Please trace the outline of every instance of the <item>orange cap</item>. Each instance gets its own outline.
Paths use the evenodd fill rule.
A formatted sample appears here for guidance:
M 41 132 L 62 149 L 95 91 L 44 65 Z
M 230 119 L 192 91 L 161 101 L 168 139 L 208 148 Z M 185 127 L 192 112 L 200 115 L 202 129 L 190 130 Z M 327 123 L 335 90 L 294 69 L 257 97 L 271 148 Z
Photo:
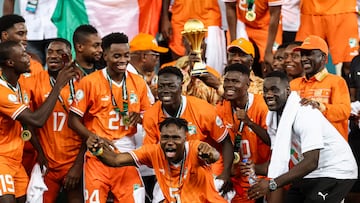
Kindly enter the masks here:
M 231 52 L 231 49 L 235 48 L 239 48 L 240 49 L 247 54 L 252 55 L 252 57 L 255 57 L 255 50 L 253 44 L 249 41 L 244 38 L 239 38 L 235 40 L 231 42 L 231 43 L 227 48 L 227 50 Z
M 161 53 L 164 53 L 168 52 L 168 48 L 158 46 L 156 39 L 151 35 L 143 33 L 140 33 L 137 35 L 131 40 L 130 45 L 130 51 L 143 51 L 150 50 Z
M 318 49 L 325 53 L 327 56 L 328 54 L 328 46 L 326 42 L 321 37 L 313 35 L 309 35 L 303 42 L 301 46 L 295 48 L 294 51 L 299 50 L 311 50 Z

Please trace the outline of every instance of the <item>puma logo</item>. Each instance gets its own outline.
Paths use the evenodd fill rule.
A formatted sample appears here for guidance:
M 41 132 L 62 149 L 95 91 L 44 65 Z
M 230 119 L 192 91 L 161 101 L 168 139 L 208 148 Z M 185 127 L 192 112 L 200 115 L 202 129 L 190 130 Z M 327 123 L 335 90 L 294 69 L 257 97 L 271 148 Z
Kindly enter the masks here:
M 326 196 L 329 194 L 327 193 L 323 194 L 322 192 L 318 192 L 318 195 L 322 197 L 325 202 Z

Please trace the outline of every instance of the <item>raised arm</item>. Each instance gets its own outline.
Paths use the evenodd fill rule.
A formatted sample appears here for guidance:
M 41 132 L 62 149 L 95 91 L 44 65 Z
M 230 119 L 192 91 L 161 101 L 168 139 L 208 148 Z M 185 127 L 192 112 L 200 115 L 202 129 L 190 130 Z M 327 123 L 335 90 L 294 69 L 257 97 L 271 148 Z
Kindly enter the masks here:
M 43 126 L 52 112 L 53 112 L 53 109 L 56 104 L 59 95 L 62 88 L 68 83 L 70 79 L 74 78 L 76 74 L 72 67 L 67 67 L 60 71 L 56 80 L 56 82 L 50 93 L 48 97 L 45 101 L 37 110 L 33 112 L 29 109 L 26 109 L 20 113 L 16 119 L 17 120 L 26 125 L 31 125 L 39 128 Z
M 14 8 L 15 0 L 4 0 L 3 5 L 3 15 L 7 15 L 15 13 L 14 12 Z
M 235 40 L 236 38 L 237 21 L 236 6 L 236 2 L 225 2 L 226 8 L 226 14 L 228 25 L 229 30 L 230 34 L 231 41 Z
M 87 145 L 88 149 L 92 152 L 99 151 L 97 150 L 102 149 L 102 153 L 100 155 L 96 156 L 105 164 L 112 167 L 132 166 L 136 166 L 135 162 L 131 155 L 128 153 L 115 153 L 110 147 L 106 147 L 106 142 L 100 138 L 98 137 L 90 137 L 87 141 Z
M 270 16 L 270 20 L 268 32 L 267 41 L 265 51 L 265 55 L 264 62 L 267 64 L 271 65 L 273 60 L 273 55 L 272 51 L 273 47 L 276 37 L 278 29 L 280 18 L 281 10 L 281 6 L 269 6 Z

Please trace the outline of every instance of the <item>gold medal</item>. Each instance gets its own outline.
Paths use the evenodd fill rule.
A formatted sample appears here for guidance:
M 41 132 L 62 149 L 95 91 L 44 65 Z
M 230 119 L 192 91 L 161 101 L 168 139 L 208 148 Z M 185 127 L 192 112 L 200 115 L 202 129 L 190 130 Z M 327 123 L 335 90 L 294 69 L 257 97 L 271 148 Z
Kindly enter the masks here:
M 234 157 L 233 164 L 235 164 L 239 163 L 240 159 L 240 156 L 238 152 L 234 152 Z
M 92 154 L 96 156 L 101 156 L 103 153 L 103 148 L 101 147 L 102 148 L 98 148 L 96 151 L 92 151 Z
M 25 141 L 29 141 L 30 140 L 32 135 L 30 131 L 28 130 L 23 130 L 21 133 L 21 138 Z
M 130 122 L 130 119 L 128 115 L 123 115 L 122 117 L 123 123 L 125 126 L 129 126 Z
M 247 20 L 251 22 L 255 20 L 256 18 L 256 13 L 254 11 L 250 10 L 249 9 L 246 13 L 245 17 L 246 19 Z

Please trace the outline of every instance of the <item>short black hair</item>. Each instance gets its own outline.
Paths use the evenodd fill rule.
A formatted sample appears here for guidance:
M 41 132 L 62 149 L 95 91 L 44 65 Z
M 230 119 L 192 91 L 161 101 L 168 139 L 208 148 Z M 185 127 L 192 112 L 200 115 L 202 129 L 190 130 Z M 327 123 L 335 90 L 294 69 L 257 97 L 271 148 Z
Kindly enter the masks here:
M 166 118 L 165 119 L 165 120 L 161 122 L 159 126 L 159 128 L 160 132 L 162 128 L 167 126 L 171 124 L 175 124 L 179 129 L 184 129 L 187 134 L 188 130 L 188 123 L 185 119 L 181 118 L 173 117 L 168 117 Z
M 225 74 L 230 71 L 237 71 L 248 76 L 250 76 L 250 69 L 246 66 L 243 64 L 237 63 L 236 63 L 226 66 L 224 72 Z
M 286 73 L 285 72 L 277 71 L 273 71 L 269 73 L 268 73 L 265 77 L 264 79 L 272 77 L 274 77 L 281 78 L 279 79 L 283 82 L 289 83 L 289 79 Z
M 71 49 L 71 44 L 67 39 L 61 38 L 55 38 L 54 40 L 53 38 L 49 44 L 53 42 L 60 42 L 65 44 L 67 48 L 69 48 L 70 51 Z
M 10 60 L 10 56 L 13 51 L 12 49 L 17 46 L 22 46 L 18 43 L 20 42 L 17 42 L 9 40 L 10 41 L 7 41 L 0 43 L 0 66 L 6 66 L 6 62 L 9 58 Z
M 287 46 L 292 45 L 294 45 L 301 46 L 303 42 L 301 41 L 292 41 L 294 42 L 289 42 L 287 45 Z
M 290 43 L 286 42 L 282 44 L 277 47 L 277 50 L 281 49 L 285 49 L 289 44 Z
M 180 69 L 176 67 L 172 66 L 167 66 L 159 70 L 158 75 L 159 78 L 160 76 L 161 75 L 166 73 L 170 74 L 173 74 L 177 76 L 179 78 L 182 83 L 183 79 L 183 75 Z
M 73 44 L 82 43 L 84 43 L 86 37 L 91 34 L 96 34 L 98 33 L 97 29 L 93 26 L 88 24 L 85 24 L 78 26 L 75 30 L 73 34 Z
M 128 43 L 128 37 L 127 35 L 123 33 L 115 32 L 116 33 L 111 33 L 107 35 L 102 38 L 102 48 L 105 52 L 105 50 L 109 49 L 112 44 L 121 44 Z
M 8 14 L 10 15 L 5 15 L 1 17 L 0 18 L 0 36 L 2 32 L 6 31 L 10 28 L 14 26 L 15 24 L 20 23 L 25 23 L 25 19 L 22 16 L 14 14 Z

